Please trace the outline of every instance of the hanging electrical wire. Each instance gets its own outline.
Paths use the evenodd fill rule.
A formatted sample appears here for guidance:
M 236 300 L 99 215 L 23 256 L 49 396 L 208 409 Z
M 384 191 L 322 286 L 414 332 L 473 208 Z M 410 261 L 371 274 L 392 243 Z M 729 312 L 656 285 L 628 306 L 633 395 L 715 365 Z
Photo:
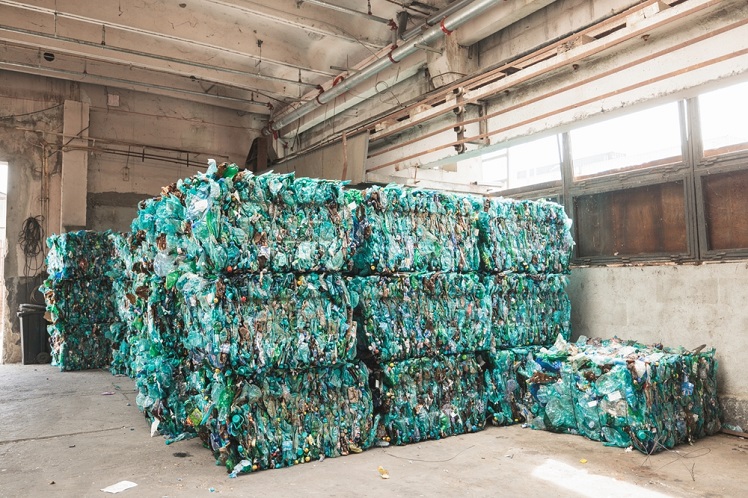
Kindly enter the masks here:
M 30 303 L 34 301 L 34 295 L 37 288 L 38 284 L 28 281 L 31 278 L 41 277 L 41 271 L 44 266 L 44 258 L 38 259 L 43 255 L 44 243 L 44 235 L 42 226 L 43 216 L 33 216 L 28 218 L 23 222 L 22 227 L 18 235 L 19 244 L 24 255 L 24 272 L 26 292 L 27 297 Z
M 43 220 L 42 216 L 28 217 L 23 223 L 21 230 L 18 235 L 20 244 L 26 260 L 38 257 L 38 255 L 43 251 L 43 242 L 42 238 L 43 234 L 43 230 L 41 224 Z
M 6 119 L 10 120 L 22 117 L 29 116 L 37 114 L 46 112 L 57 108 L 63 106 L 63 104 L 56 104 L 56 105 L 35 111 L 24 113 L 15 114 L 9 115 L 0 115 L 0 120 L 6 120 Z

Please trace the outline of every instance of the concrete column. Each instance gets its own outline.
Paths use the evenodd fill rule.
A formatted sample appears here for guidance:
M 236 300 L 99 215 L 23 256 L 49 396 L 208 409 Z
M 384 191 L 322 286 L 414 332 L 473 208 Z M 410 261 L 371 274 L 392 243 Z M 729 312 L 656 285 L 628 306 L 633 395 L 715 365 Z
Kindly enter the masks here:
M 78 150 L 74 147 L 87 145 L 87 140 L 78 137 L 87 137 L 89 124 L 89 104 L 75 101 L 66 100 L 64 104 L 63 146 L 62 157 L 62 166 L 60 212 L 60 232 L 84 229 L 86 225 L 88 163 L 88 152 L 84 150 Z

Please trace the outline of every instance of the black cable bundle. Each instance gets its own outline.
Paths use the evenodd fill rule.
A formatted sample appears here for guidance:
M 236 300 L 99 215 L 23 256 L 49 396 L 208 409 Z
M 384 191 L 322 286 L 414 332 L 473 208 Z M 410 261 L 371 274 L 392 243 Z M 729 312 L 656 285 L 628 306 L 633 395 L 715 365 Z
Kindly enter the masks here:
M 41 253 L 43 248 L 42 244 L 43 230 L 41 225 L 42 217 L 40 216 L 33 217 L 30 217 L 25 220 L 19 233 L 19 243 L 21 246 L 25 256 L 27 259 L 35 258 Z
M 26 293 L 30 302 L 34 301 L 34 291 L 29 292 L 29 285 L 28 278 L 31 276 L 40 276 L 40 272 L 44 266 L 44 258 L 39 264 L 37 260 L 42 253 L 43 255 L 43 242 L 44 244 L 43 229 L 41 223 L 44 220 L 42 216 L 28 217 L 24 222 L 18 236 L 20 245 L 25 256 L 24 267 L 24 276 L 26 279 Z M 32 286 L 35 291 L 38 284 Z

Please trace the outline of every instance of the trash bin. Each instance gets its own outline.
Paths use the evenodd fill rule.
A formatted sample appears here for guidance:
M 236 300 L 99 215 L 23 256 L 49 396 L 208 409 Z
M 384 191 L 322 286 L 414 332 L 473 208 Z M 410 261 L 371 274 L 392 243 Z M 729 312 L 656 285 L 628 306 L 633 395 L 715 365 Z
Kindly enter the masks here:
M 45 305 L 25 304 L 20 304 L 17 314 L 20 320 L 21 330 L 22 360 L 23 364 L 49 363 L 51 359 L 49 337 L 47 331 L 47 325 L 48 323 L 44 317 L 46 310 Z

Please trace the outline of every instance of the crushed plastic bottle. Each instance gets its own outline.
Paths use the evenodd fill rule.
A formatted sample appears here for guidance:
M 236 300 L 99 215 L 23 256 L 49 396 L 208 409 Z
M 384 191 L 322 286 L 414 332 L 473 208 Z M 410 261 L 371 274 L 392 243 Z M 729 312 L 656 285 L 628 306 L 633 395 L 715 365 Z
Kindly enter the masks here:
M 479 197 L 437 191 L 409 188 L 393 184 L 385 187 L 372 187 L 361 193 L 352 192 L 348 197 L 357 208 L 354 241 L 356 248 L 353 258 L 354 271 L 358 274 L 435 271 L 456 272 L 470 272 L 479 270 L 480 260 L 477 219 L 481 204 Z
M 458 355 L 415 358 L 383 365 L 380 372 L 376 372 L 372 378 L 376 410 L 381 416 L 377 429 L 378 438 L 399 445 L 483 430 L 486 420 L 486 392 L 483 373 L 475 355 Z
M 632 446 L 642 452 L 649 454 L 716 433 L 720 428 L 720 412 L 717 396 L 716 362 L 713 350 L 694 353 L 681 348 L 666 348 L 660 345 L 651 346 L 615 338 L 610 340 L 588 340 L 583 337 L 571 345 L 561 338 L 550 348 L 522 348 L 498 352 L 489 357 L 489 368 L 486 372 L 489 414 L 494 423 L 501 425 L 526 420 L 532 428 L 583 435 L 609 445 L 621 447 Z M 693 385 L 684 390 L 684 383 Z
M 483 210 L 480 214 L 478 223 L 480 236 L 481 269 L 490 272 L 514 272 L 530 274 L 568 274 L 574 243 L 571 233 L 571 221 L 566 215 L 562 206 L 553 202 L 541 201 L 513 200 L 499 198 L 485 199 Z
M 354 314 L 358 323 L 358 344 L 363 358 L 371 358 L 376 362 L 386 362 L 424 356 L 490 351 L 493 345 L 491 331 L 491 300 L 480 274 L 468 274 L 427 272 L 384 276 L 357 277 L 348 280 L 348 287 L 355 305 Z
M 125 336 L 117 305 L 113 282 L 120 280 L 124 273 L 124 262 L 116 256 L 115 239 L 122 235 L 112 232 L 79 231 L 50 236 L 47 241 L 49 249 L 47 256 L 48 277 L 40 288 L 45 297 L 47 314 L 52 324 L 48 327 L 52 353 L 52 362 L 62 370 L 77 370 L 107 367 L 111 363 L 113 349 L 117 349 Z

